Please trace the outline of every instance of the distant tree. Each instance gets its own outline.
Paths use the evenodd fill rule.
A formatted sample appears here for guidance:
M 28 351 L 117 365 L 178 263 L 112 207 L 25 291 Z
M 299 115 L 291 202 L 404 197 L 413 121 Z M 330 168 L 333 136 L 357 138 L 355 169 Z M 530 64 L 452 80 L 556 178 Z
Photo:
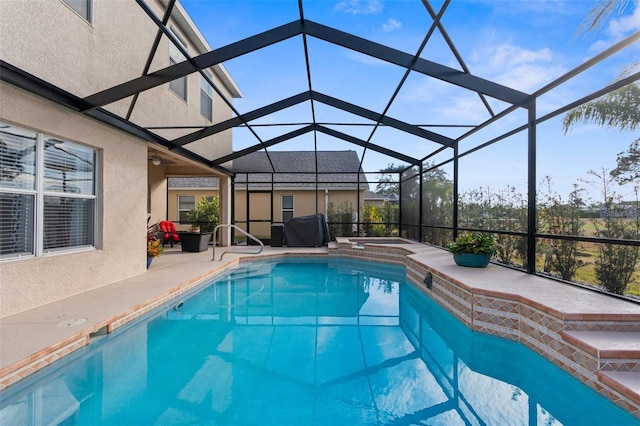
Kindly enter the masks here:
M 413 167 L 402 173 L 400 189 L 400 215 L 402 219 L 402 236 L 409 239 L 420 240 L 419 215 L 420 191 L 419 193 L 420 177 L 417 167 Z
M 574 185 L 574 189 L 569 195 L 568 202 L 564 202 L 559 194 L 552 190 L 551 178 L 547 176 L 545 180 L 547 192 L 541 195 L 542 202 L 538 209 L 539 228 L 544 232 L 556 235 L 562 235 L 579 236 L 584 235 L 583 224 L 580 218 L 580 214 L 585 204 L 583 197 L 584 189 Z M 551 239 L 541 242 L 539 248 L 544 252 L 544 268 L 545 272 L 553 271 L 559 273 L 563 279 L 571 281 L 577 270 L 585 263 L 579 259 L 580 254 L 578 242 L 573 240 L 557 239 Z
M 339 237 L 348 237 L 356 235 L 355 225 L 354 221 L 355 217 L 355 211 L 351 202 L 345 201 L 344 200 L 338 207 L 332 202 L 328 202 L 328 209 L 327 213 L 328 217 L 328 225 L 330 234 L 332 238 Z
M 431 168 L 434 164 L 426 164 L 426 169 L 422 177 L 422 193 L 423 191 L 422 204 L 423 222 L 425 225 L 444 226 L 452 226 L 453 206 L 453 181 L 448 178 L 446 171 L 440 168 Z M 450 242 L 452 235 L 451 231 L 440 228 L 426 226 L 423 232 L 423 240 L 430 243 L 443 246 Z
M 382 215 L 385 225 L 385 236 L 392 236 L 398 234 L 399 212 L 399 206 L 397 203 L 385 202 L 381 210 Z
M 383 211 L 375 205 L 367 205 L 363 207 L 362 224 L 362 229 L 366 236 L 380 237 L 385 236 L 386 226 L 385 228 L 384 222 Z
M 482 187 L 466 191 L 459 196 L 459 226 L 465 228 L 508 231 L 513 232 L 525 232 L 527 228 L 527 219 L 526 198 L 512 186 L 508 185 L 505 189 L 496 191 L 489 187 Z M 496 259 L 503 263 L 512 265 L 521 264 L 526 257 L 527 248 L 526 239 L 517 235 L 505 234 L 496 235 L 497 248 Z
M 638 200 L 638 190 L 636 186 L 635 215 L 631 218 L 626 217 L 626 208 L 621 196 L 612 190 L 613 178 L 607 175 L 607 171 L 603 168 L 601 174 L 592 170 L 588 173 L 597 179 L 589 184 L 600 188 L 603 201 L 602 207 L 603 217 L 593 222 L 596 229 L 596 236 L 613 239 L 622 239 L 637 240 L 640 236 L 640 204 Z M 598 258 L 595 264 L 595 271 L 597 279 L 606 290 L 618 294 L 623 294 L 635 271 L 637 263 L 640 257 L 640 247 L 628 245 L 602 243 L 598 245 Z
M 400 165 L 396 165 L 393 163 L 389 163 L 387 167 L 379 171 L 382 175 L 376 187 L 376 192 L 384 195 L 399 194 L 399 181 L 400 173 L 408 167 Z
M 617 157 L 617 167 L 611 171 L 611 176 L 615 178 L 620 184 L 623 184 L 640 180 L 640 138 L 632 142 L 628 150 L 624 152 L 619 153 Z

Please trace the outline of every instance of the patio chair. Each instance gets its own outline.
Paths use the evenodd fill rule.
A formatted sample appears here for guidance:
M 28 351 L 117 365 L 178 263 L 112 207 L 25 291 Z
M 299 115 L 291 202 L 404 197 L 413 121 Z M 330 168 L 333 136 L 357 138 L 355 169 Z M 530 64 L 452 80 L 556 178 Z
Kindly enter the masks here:
M 159 234 L 160 234 L 163 245 L 169 243 L 172 248 L 175 242 L 179 242 L 180 240 L 178 233 L 177 234 L 176 228 L 172 221 L 164 220 L 159 222 L 158 227 L 160 231 Z

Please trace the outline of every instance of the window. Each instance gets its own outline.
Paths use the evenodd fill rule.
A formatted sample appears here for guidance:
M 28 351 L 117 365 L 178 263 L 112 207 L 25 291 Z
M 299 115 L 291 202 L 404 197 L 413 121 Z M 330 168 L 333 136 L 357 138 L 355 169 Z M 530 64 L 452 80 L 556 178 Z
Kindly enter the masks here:
M 62 0 L 63 2 L 79 15 L 83 18 L 89 22 L 92 22 L 92 18 L 93 6 L 92 7 L 93 0 Z
M 177 79 L 170 82 L 170 89 L 177 95 L 181 98 L 186 101 L 187 97 L 187 82 L 186 76 Z M 176 62 L 170 59 L 170 65 L 174 65 Z
M 286 222 L 290 220 L 294 217 L 294 212 L 293 195 L 282 195 L 282 223 Z
M 6 124 L 0 123 L 0 258 L 12 258 L 33 255 L 37 256 L 61 250 L 95 246 L 96 209 L 95 177 L 96 151 L 87 147 Z
M 185 76 L 174 80 L 169 83 L 169 86 L 171 90 L 184 100 L 187 100 L 187 76 Z M 179 49 L 170 41 L 169 46 L 169 61 L 170 65 L 173 65 L 183 61 L 186 59 Z M 171 26 L 170 30 L 180 45 L 185 51 L 187 50 L 186 43 L 180 38 Z
M 190 209 L 195 208 L 195 196 L 191 195 L 179 195 L 178 198 L 178 209 L 179 223 L 182 224 L 188 223 L 187 217 L 187 213 Z
M 200 104 L 200 110 L 202 115 L 210 121 L 213 122 L 213 88 L 202 75 L 201 78 Z

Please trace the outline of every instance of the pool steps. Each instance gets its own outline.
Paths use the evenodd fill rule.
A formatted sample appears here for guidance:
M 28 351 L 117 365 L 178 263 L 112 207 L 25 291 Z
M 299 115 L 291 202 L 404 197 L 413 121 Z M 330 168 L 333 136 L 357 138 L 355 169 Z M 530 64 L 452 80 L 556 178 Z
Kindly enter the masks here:
M 633 395 L 640 395 L 640 370 L 637 363 L 640 358 L 640 332 L 635 331 L 566 331 L 561 333 L 565 340 L 579 347 L 599 360 L 599 370 L 598 374 L 601 381 L 621 392 Z M 640 403 L 640 398 L 636 398 L 636 402 Z

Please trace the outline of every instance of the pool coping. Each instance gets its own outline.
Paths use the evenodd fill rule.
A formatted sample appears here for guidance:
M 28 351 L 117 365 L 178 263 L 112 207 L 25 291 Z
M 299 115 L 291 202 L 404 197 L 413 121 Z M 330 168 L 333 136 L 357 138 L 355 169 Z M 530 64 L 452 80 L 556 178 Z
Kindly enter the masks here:
M 343 257 L 403 265 L 407 271 L 407 279 L 473 330 L 511 339 L 522 343 L 640 419 L 640 305 L 548 279 L 493 265 L 481 270 L 456 266 L 449 253 L 441 249 L 403 239 L 384 241 L 338 238 L 327 247 L 304 249 L 290 248 L 268 249 L 260 255 L 237 254 L 224 261 L 211 261 L 210 255 L 175 256 L 176 263 L 170 262 L 126 282 L 113 284 L 73 297 L 71 303 L 77 305 L 113 292 L 150 285 L 149 293 L 135 294 L 131 303 L 116 309 L 67 333 L 65 337 L 23 354 L 20 359 L 9 363 L 0 361 L 0 390 L 5 389 L 61 358 L 91 343 L 93 336 L 111 332 L 145 314 L 193 290 L 215 275 L 242 262 L 266 258 L 318 256 Z M 25 315 L 17 314 L 9 317 L 0 318 L 0 346 L 6 349 L 8 325 L 20 328 Z M 61 301 L 31 313 L 36 316 L 53 315 Z M 188 272 L 187 278 L 176 282 L 176 275 L 166 273 L 182 267 Z M 432 280 L 430 288 L 424 283 L 427 273 L 431 274 Z M 32 326 L 44 325 L 36 320 Z

